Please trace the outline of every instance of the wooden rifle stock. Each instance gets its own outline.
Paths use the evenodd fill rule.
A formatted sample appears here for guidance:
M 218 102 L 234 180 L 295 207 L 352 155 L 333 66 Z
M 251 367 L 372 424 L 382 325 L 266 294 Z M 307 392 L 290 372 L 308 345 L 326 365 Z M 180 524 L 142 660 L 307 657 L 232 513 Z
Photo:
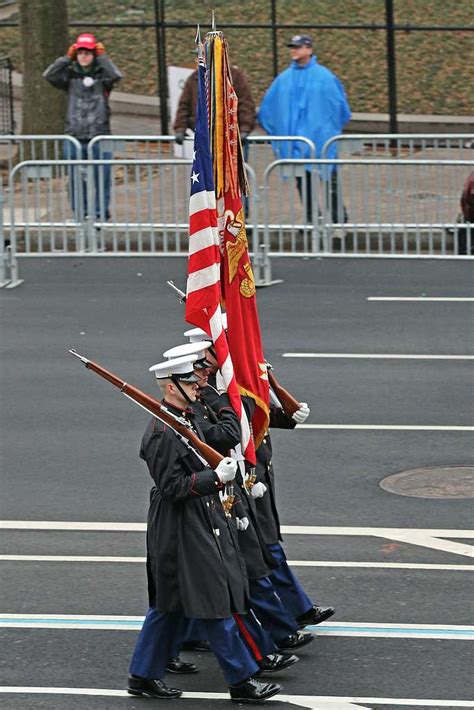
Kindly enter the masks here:
M 212 469 L 215 469 L 224 457 L 219 453 L 200 439 L 194 431 L 183 423 L 179 421 L 179 418 L 168 412 L 158 400 L 135 387 L 126 383 L 113 373 L 105 369 L 97 363 L 82 356 L 73 350 L 68 351 L 79 358 L 83 362 L 86 367 L 105 379 L 116 387 L 125 395 L 175 430 L 191 444 L 207 462 Z
M 278 398 L 287 416 L 291 417 L 293 413 L 300 409 L 300 403 L 283 387 L 279 383 L 276 379 L 271 369 L 268 369 L 268 377 L 270 386 Z

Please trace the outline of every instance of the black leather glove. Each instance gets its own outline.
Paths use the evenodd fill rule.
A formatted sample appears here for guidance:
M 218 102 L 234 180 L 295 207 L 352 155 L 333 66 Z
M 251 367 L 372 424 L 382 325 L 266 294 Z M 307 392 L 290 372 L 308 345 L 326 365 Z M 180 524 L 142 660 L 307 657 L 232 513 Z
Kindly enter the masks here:
M 185 132 L 180 131 L 175 133 L 175 140 L 176 144 L 181 145 L 183 144 L 185 137 Z

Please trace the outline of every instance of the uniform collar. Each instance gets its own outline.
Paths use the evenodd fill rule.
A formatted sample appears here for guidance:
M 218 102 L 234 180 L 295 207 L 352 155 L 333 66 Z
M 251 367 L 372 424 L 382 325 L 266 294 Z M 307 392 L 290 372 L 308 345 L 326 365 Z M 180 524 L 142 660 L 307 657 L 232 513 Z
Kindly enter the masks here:
M 176 414 L 180 416 L 190 417 L 194 417 L 194 413 L 190 406 L 187 406 L 183 408 L 177 406 L 170 403 L 165 399 L 163 399 L 162 402 L 165 406 Z

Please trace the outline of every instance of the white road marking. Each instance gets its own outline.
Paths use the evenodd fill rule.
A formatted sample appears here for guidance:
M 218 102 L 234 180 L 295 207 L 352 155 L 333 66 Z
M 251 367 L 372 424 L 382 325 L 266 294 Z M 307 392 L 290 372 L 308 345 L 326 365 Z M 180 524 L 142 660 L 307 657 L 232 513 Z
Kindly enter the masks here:
M 375 431 L 379 430 L 394 431 L 474 431 L 474 426 L 470 426 L 456 425 L 452 426 L 438 425 L 395 425 L 373 424 L 298 424 L 297 429 L 341 430 L 371 430 Z
M 271 702 L 281 702 L 316 710 L 339 710 L 343 707 L 355 704 L 359 709 L 361 705 L 383 705 L 406 706 L 435 707 L 451 707 L 474 708 L 474 701 L 443 699 L 417 699 L 337 696 L 314 696 L 278 695 L 272 698 Z M 35 687 L 0 686 L 0 692 L 7 694 L 81 695 L 88 696 L 113 697 L 131 697 L 125 690 L 92 688 Z M 229 700 L 228 693 L 183 692 L 182 699 L 222 700 Z
M 308 625 L 307 630 L 315 631 L 320 635 L 342 636 L 347 637 L 396 638 L 414 638 L 456 640 L 474 640 L 474 626 L 458 625 L 440 625 L 418 624 L 327 622 L 316 626 Z M 88 630 L 112 631 L 117 630 L 139 630 L 143 624 L 144 616 L 101 615 L 15 614 L 6 613 L 0 615 L 0 628 L 10 628 Z
M 367 300 L 370 301 L 389 301 L 412 302 L 474 302 L 474 297 L 427 297 L 423 296 L 421 297 L 368 297 Z
M 139 556 L 130 556 L 126 557 L 116 556 L 89 556 L 85 555 L 79 556 L 55 555 L 0 555 L 0 561 L 15 562 L 52 562 L 75 563 L 139 563 L 144 564 L 147 558 Z
M 87 522 L 73 521 L 69 522 L 65 521 L 28 521 L 0 520 L 0 529 L 10 529 L 51 530 L 74 531 L 109 531 L 132 532 L 142 532 L 146 530 L 146 523 L 116 522 Z
M 323 568 L 327 567 L 395 569 L 403 569 L 437 571 L 474 571 L 474 565 L 437 564 L 427 563 L 402 563 L 380 562 L 327 561 L 289 560 L 288 564 L 294 567 L 316 567 Z M 6 554 L 0 556 L 0 561 L 17 562 L 55 562 L 78 563 L 138 563 L 143 564 L 147 561 L 145 557 L 135 556 L 124 557 L 118 556 L 76 556 L 54 555 L 20 555 Z
M 378 537 L 389 539 L 469 557 L 474 557 L 474 547 L 464 543 L 453 542 L 448 538 L 474 539 L 474 531 L 470 530 L 424 529 L 394 528 L 304 526 L 281 526 L 282 534 L 311 535 L 329 535 L 338 536 L 342 535 L 355 536 Z M 140 523 L 52 521 L 28 521 L 0 520 L 0 529 L 60 530 L 66 531 L 106 531 L 141 532 L 146 530 L 146 523 Z
M 402 563 L 380 562 L 363 562 L 341 561 L 311 561 L 291 560 L 287 563 L 292 566 L 319 567 L 323 568 L 327 567 L 362 568 L 375 569 L 392 569 L 399 570 L 403 569 L 433 571 L 474 571 L 474 565 L 437 564 L 425 563 Z
M 434 537 L 474 539 L 474 530 L 466 529 L 439 529 L 405 528 L 358 527 L 336 526 L 288 526 L 282 526 L 282 531 L 288 534 L 363 536 L 389 537 L 394 534 L 398 535 L 404 533 L 427 535 Z M 60 521 L 10 520 L 0 520 L 0 529 L 21 530 L 19 529 L 42 530 L 83 531 L 107 531 L 130 532 L 141 532 L 146 530 L 146 523 L 118 522 Z
M 474 531 L 464 531 L 466 535 L 459 535 L 459 531 L 449 531 L 422 529 L 370 528 L 340 528 L 338 533 L 330 533 L 329 530 L 334 529 L 315 526 L 291 526 L 292 534 L 304 534 L 325 535 L 329 534 L 350 535 L 350 530 L 356 530 L 360 532 L 354 534 L 379 537 L 438 550 L 468 557 L 474 557 L 474 546 L 466 544 L 454 542 L 448 539 L 438 539 L 441 538 L 461 538 L 470 539 L 474 538 Z M 286 527 L 282 525 L 281 530 L 283 534 L 288 534 Z
M 344 359 L 390 359 L 413 360 L 474 360 L 474 355 L 446 355 L 424 354 L 380 354 L 358 353 L 320 353 L 310 352 L 306 353 L 300 352 L 291 352 L 287 353 L 283 353 L 282 357 L 291 358 L 295 358 Z

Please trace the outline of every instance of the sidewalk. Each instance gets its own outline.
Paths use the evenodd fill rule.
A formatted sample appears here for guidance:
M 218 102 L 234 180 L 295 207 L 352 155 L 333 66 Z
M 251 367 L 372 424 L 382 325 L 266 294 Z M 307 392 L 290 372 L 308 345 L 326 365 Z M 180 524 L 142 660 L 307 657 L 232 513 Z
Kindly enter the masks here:
M 110 99 L 110 105 L 112 113 L 112 133 L 119 135 L 161 135 L 158 97 L 132 94 L 118 91 L 112 91 Z M 474 116 L 454 116 L 398 114 L 399 133 L 474 133 Z M 389 129 L 389 115 L 382 113 L 354 113 L 351 120 L 345 128 L 345 133 L 387 133 Z M 23 86 L 23 76 L 17 72 L 12 72 L 12 79 L 15 101 L 14 105 L 16 126 L 16 133 L 21 133 L 21 101 Z M 171 123 L 168 132 L 173 133 Z

